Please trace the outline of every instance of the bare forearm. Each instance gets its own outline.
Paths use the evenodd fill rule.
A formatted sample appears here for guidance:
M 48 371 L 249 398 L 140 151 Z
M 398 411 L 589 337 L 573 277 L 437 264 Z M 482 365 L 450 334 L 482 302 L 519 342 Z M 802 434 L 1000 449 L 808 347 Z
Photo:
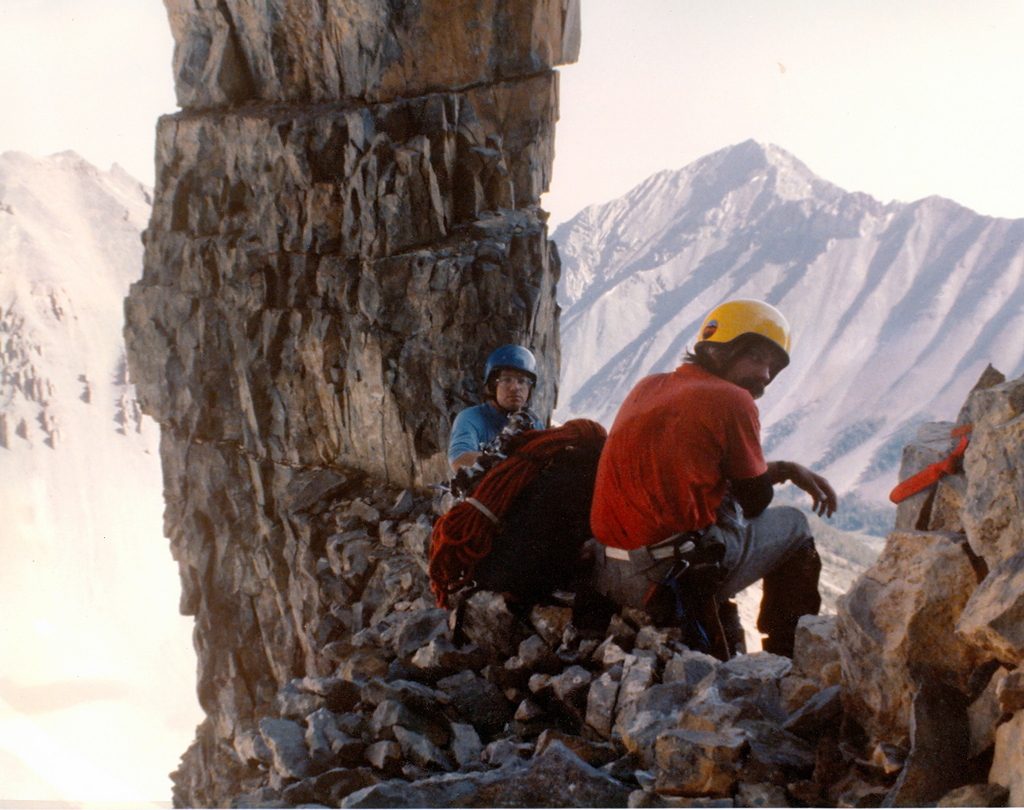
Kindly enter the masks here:
M 767 476 L 773 485 L 780 484 L 789 481 L 812 497 L 814 511 L 821 515 L 831 516 L 837 509 L 837 495 L 827 480 L 804 466 L 790 461 L 774 461 L 768 463 Z

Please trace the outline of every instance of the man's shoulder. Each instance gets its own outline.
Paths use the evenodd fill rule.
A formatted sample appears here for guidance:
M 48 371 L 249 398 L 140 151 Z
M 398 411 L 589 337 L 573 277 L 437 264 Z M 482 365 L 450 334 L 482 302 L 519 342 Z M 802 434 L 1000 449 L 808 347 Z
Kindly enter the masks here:
M 468 419 L 485 418 L 489 415 L 490 407 L 487 403 L 483 403 L 464 408 L 457 414 L 456 419 Z
M 696 365 L 687 363 L 681 366 L 671 373 L 673 383 L 681 388 L 698 392 L 706 396 L 746 406 L 756 407 L 754 401 L 749 392 L 742 387 Z

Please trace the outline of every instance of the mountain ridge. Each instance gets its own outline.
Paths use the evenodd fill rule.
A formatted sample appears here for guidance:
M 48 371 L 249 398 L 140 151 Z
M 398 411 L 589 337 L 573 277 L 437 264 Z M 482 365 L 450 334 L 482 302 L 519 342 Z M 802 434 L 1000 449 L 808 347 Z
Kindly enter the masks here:
M 170 785 L 166 773 L 190 735 L 198 713 L 190 680 L 195 666 L 189 622 L 176 615 L 180 582 L 162 533 L 163 509 L 158 426 L 143 417 L 128 377 L 122 327 L 123 299 L 142 266 L 141 232 L 148 221 L 152 198 L 147 188 L 116 166 L 104 172 L 69 150 L 42 159 L 11 151 L 0 155 L 0 472 L 0 512 L 4 517 L 0 580 L 6 603 L 0 627 L 7 655 L 0 691 L 0 771 L 0 797 L 137 802 L 140 797 L 167 795 Z
M 861 192 L 849 193 L 815 175 L 782 148 L 749 141 L 716 152 L 678 170 L 657 173 L 617 200 L 587 208 L 553 233 L 564 267 L 559 289 L 564 362 L 557 419 L 587 416 L 608 425 L 627 390 L 643 375 L 676 367 L 707 311 L 724 299 L 758 297 L 778 306 L 793 323 L 793 363 L 760 403 L 766 449 L 816 465 L 846 492 L 882 507 L 894 480 L 899 452 L 917 424 L 941 417 L 952 418 L 971 385 L 990 362 L 1012 376 L 1024 370 L 1024 354 L 1011 338 L 1024 327 L 1024 221 L 983 217 L 953 201 L 931 196 L 912 203 L 883 203 Z

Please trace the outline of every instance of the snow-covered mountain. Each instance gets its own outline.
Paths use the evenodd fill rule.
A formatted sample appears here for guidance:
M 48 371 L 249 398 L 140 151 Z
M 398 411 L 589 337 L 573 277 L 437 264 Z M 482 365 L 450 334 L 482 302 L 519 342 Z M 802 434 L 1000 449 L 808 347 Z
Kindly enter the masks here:
M 118 167 L 104 173 L 69 151 L 42 160 L 19 153 L 0 154 L 0 524 L 0 568 L 2 669 L 0 673 L 0 798 L 143 800 L 167 799 L 171 787 L 166 775 L 188 743 L 199 715 L 194 696 L 195 660 L 190 641 L 191 621 L 177 615 L 177 570 L 162 534 L 162 489 L 156 424 L 142 417 L 127 378 L 122 336 L 122 303 L 130 283 L 141 275 L 141 233 L 150 215 L 149 191 Z
M 553 233 L 564 265 L 560 294 L 563 365 L 557 419 L 587 416 L 609 426 L 624 395 L 641 376 L 677 367 L 706 312 L 719 302 L 736 297 L 761 298 L 777 306 L 791 321 L 794 337 L 792 362 L 759 402 L 768 455 L 802 461 L 827 475 L 850 504 L 883 504 L 896 478 L 901 451 L 922 420 L 952 419 L 988 362 L 1008 375 L 1024 373 L 1024 221 L 983 217 L 946 199 L 931 197 L 911 203 L 882 203 L 862 193 L 847 192 L 819 178 L 794 157 L 778 147 L 748 141 L 712 154 L 682 169 L 655 174 L 619 199 L 588 207 Z

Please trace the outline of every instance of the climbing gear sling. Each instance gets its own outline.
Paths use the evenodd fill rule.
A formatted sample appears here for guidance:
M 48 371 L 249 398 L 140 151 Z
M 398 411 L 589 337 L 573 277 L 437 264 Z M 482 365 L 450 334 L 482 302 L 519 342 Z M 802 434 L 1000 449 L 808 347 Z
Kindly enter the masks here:
M 955 474 L 961 470 L 961 460 L 968 446 L 973 425 L 967 424 L 955 427 L 950 433 L 951 438 L 959 439 L 958 443 L 947 457 L 926 467 L 922 470 L 899 483 L 891 492 L 889 497 L 892 502 L 897 504 L 937 483 L 943 476 Z

